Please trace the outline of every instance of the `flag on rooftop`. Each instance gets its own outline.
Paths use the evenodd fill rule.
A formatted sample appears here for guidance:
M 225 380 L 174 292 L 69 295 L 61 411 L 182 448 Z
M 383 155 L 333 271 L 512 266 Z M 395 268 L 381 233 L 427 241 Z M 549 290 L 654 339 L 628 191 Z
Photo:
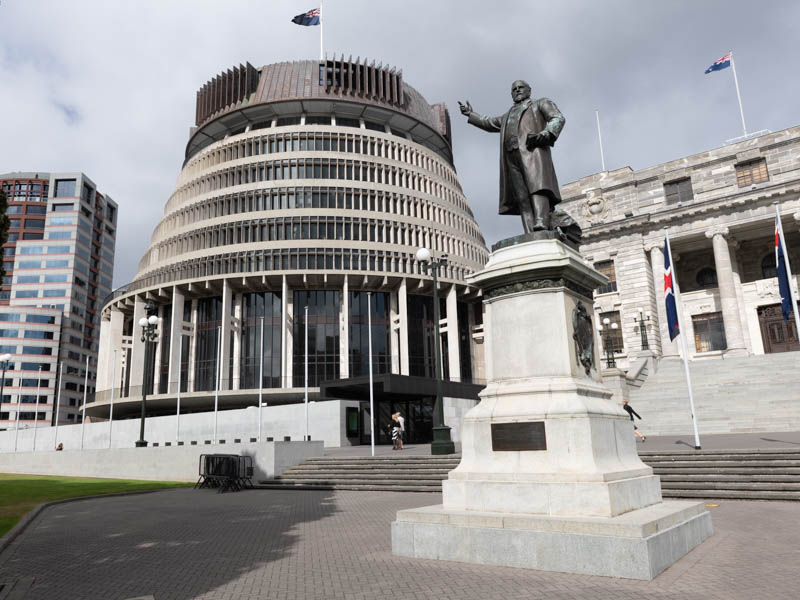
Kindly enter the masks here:
M 781 226 L 776 216 L 775 239 L 776 265 L 779 291 L 781 302 L 781 309 L 784 321 L 788 321 L 792 310 L 792 296 L 790 288 L 790 281 L 783 250 L 785 243 L 783 239 Z
M 665 239 L 664 255 L 665 259 L 664 276 L 664 287 L 667 321 L 670 340 L 674 340 L 679 334 L 679 326 L 676 301 L 673 278 L 673 271 L 671 265 L 671 252 L 668 239 Z
M 308 12 L 295 16 L 292 20 L 292 22 L 299 25 L 308 26 L 314 26 L 320 24 L 320 8 L 316 8 L 308 11 Z
M 731 54 L 729 53 L 716 61 L 704 71 L 706 75 L 714 71 L 718 71 L 731 66 Z

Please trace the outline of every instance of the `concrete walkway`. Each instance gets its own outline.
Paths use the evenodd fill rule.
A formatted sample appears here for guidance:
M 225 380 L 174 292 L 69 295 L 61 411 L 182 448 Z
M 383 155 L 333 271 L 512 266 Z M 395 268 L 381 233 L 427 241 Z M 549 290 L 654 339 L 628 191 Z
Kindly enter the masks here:
M 180 489 L 144 495 L 89 500 L 47 508 L 0 557 L 0 598 L 35 600 L 126 600 L 149 597 L 155 600 L 354 599 L 510 599 L 675 600 L 693 598 L 725 600 L 763 598 L 786 600 L 796 598 L 797 566 L 800 562 L 800 503 L 723 502 L 711 507 L 716 535 L 651 582 L 644 582 L 395 557 L 390 553 L 390 524 L 397 510 L 439 503 L 439 494 L 262 490 L 223 494 L 208 490 Z

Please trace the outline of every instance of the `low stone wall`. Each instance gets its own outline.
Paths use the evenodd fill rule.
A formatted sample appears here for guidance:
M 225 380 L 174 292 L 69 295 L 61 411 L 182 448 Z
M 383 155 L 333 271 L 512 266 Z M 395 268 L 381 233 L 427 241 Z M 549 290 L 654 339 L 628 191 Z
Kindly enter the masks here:
M 214 436 L 214 412 L 208 412 L 180 415 L 180 429 L 177 429 L 175 415 L 146 418 L 145 439 L 150 444 L 177 446 L 180 442 L 185 446 L 205 446 L 205 452 L 226 453 L 228 445 L 235 443 L 248 443 L 258 435 L 258 410 L 256 406 L 243 409 L 220 411 L 217 415 L 217 446 L 213 446 Z M 13 452 L 16 446 L 17 452 L 54 450 L 58 443 L 63 443 L 65 451 L 84 449 L 133 448 L 135 441 L 139 439 L 140 419 L 127 419 L 117 421 L 67 425 L 41 427 L 36 431 L 34 448 L 34 428 L 20 429 L 18 434 L 12 429 L 0 432 L 0 453 Z M 346 437 L 345 410 L 347 406 L 358 406 L 358 401 L 309 402 L 309 434 L 312 440 L 321 440 L 328 447 L 347 446 L 357 442 Z M 262 407 L 262 440 L 272 437 L 274 441 L 283 441 L 287 435 L 294 441 L 302 441 L 305 430 L 305 411 L 304 404 L 294 404 Z
M 0 453 L 0 472 L 11 473 L 168 481 L 197 481 L 200 455 L 214 453 L 246 455 L 253 457 L 254 481 L 274 478 L 287 468 L 299 463 L 312 456 L 323 456 L 323 441 L 297 442 L 268 442 L 210 446 L 186 446 L 102 449 Z

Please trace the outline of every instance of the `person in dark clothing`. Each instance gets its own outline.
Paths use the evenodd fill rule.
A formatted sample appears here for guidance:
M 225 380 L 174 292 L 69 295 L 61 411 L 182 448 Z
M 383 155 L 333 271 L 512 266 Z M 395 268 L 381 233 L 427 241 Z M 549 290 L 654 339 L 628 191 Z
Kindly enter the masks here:
M 622 407 L 629 415 L 632 422 L 634 421 L 634 416 L 641 420 L 641 416 L 629 405 L 627 400 L 622 400 Z M 634 433 L 644 442 L 646 441 L 646 436 L 641 433 L 635 423 L 633 425 L 634 429 Z

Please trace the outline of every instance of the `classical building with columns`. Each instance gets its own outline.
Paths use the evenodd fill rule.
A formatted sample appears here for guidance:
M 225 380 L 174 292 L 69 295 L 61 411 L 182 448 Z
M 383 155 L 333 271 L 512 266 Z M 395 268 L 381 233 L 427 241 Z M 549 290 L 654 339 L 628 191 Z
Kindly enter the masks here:
M 198 91 L 195 116 L 181 173 L 132 282 L 116 290 L 104 303 L 96 399 L 88 407 L 89 414 L 107 418 L 113 401 L 115 418 L 137 417 L 143 390 L 149 415 L 174 414 L 180 396 L 181 411 L 196 412 L 253 406 L 293 404 L 304 400 L 306 368 L 311 400 L 348 399 L 362 401 L 368 397 L 369 327 L 378 404 L 374 418 L 381 431 L 395 409 L 404 412 L 411 441 L 428 441 L 431 427 L 434 353 L 432 279 L 414 257 L 418 247 L 428 247 L 436 258 L 447 254 L 447 265 L 439 272 L 440 325 L 447 414 L 453 419 L 475 403 L 482 375 L 482 317 L 477 291 L 464 284 L 464 276 L 482 267 L 488 257 L 485 243 L 458 181 L 452 158 L 450 120 L 444 104 L 430 104 L 393 68 L 343 59 L 234 67 L 211 80 Z M 151 360 L 147 360 L 139 322 L 150 310 L 158 316 L 158 337 Z M 353 428 L 352 443 L 363 442 L 370 420 L 362 404 L 357 434 Z
M 665 229 L 669 231 L 674 271 L 682 301 L 682 322 L 690 360 L 713 359 L 800 350 L 793 320 L 786 322 L 781 317 L 775 262 L 775 226 L 776 204 L 780 208 L 791 264 L 796 275 L 800 265 L 800 127 L 794 127 L 637 171 L 627 168 L 591 175 L 562 187 L 563 208 L 579 221 L 584 231 L 581 251 L 585 258 L 608 277 L 610 282 L 595 293 L 595 309 L 598 322 L 618 323 L 618 328 L 609 332 L 618 367 L 628 370 L 643 353 L 643 345 L 658 358 L 679 356 L 680 340 L 670 341 L 666 324 L 663 281 Z M 607 342 L 605 333 L 599 341 L 605 353 Z

